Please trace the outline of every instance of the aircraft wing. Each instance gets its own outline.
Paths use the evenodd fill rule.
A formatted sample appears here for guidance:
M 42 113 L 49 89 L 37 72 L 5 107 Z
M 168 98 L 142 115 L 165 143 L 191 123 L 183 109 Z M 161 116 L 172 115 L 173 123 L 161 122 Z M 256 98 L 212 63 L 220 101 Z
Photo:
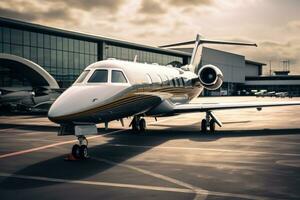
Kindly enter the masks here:
M 232 109 L 258 108 L 259 109 L 263 107 L 287 106 L 300 105 L 300 101 L 287 101 L 283 102 L 248 102 L 228 103 L 205 103 L 199 104 L 201 103 L 195 103 L 175 105 L 174 108 L 174 113 L 180 113 L 197 112 L 201 112 L 217 110 Z

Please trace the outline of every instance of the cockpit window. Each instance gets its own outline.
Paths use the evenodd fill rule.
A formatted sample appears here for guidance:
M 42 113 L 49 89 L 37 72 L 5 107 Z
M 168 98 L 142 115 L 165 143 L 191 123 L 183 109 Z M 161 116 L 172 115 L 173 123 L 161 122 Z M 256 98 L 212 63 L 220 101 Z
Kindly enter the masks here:
M 90 71 L 91 70 L 85 70 L 85 72 L 84 70 L 78 78 L 77 77 L 76 83 L 80 83 L 83 82 L 83 81 L 86 77 Z
M 100 69 L 96 69 L 98 70 L 95 70 L 93 74 L 88 81 L 90 83 L 104 83 L 108 82 L 108 71 L 106 70 Z
M 112 69 L 112 73 L 111 82 L 114 83 L 127 83 L 127 81 L 124 75 L 121 71 L 113 70 Z

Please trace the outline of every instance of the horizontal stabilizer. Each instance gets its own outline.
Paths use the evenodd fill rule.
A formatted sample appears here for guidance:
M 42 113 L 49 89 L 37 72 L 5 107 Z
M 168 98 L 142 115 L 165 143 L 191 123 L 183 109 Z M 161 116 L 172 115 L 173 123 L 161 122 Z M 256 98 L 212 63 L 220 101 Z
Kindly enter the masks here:
M 203 43 L 212 44 L 217 44 L 232 45 L 250 46 L 253 46 L 257 47 L 257 44 L 255 43 L 239 42 L 229 41 L 213 40 L 200 39 L 200 43 L 205 44 Z
M 190 41 L 178 43 L 171 44 L 167 45 L 159 46 L 161 48 L 171 47 L 175 46 L 179 46 L 193 44 L 197 41 L 193 40 L 191 41 Z
M 236 45 L 249 46 L 253 46 L 257 47 L 257 44 L 255 43 L 240 42 L 230 41 L 214 40 L 203 39 L 199 39 L 199 45 L 202 44 L 215 44 L 232 45 Z M 193 41 L 190 41 L 178 43 L 171 44 L 167 45 L 159 46 L 161 48 L 171 47 L 178 46 L 193 44 L 195 44 L 196 40 L 191 40 Z

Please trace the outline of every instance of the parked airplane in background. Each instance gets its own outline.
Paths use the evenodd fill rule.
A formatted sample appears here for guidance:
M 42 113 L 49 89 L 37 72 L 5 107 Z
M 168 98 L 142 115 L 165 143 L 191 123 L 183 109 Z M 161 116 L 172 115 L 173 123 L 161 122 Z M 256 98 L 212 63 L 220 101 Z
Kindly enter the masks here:
M 276 91 L 269 91 L 271 92 L 267 92 L 266 96 L 270 97 L 274 97 L 276 93 L 274 92 Z
M 261 90 L 259 91 L 254 93 L 255 96 L 257 97 L 264 96 L 267 92 L 267 90 Z
M 241 45 L 256 46 L 256 44 L 248 43 L 230 42 L 209 40 L 203 39 L 198 34 L 196 40 L 187 42 L 170 45 L 169 46 L 191 44 L 195 44 L 190 64 L 177 68 L 170 66 L 163 66 L 156 64 L 146 64 L 109 59 L 91 64 L 86 68 L 72 86 L 65 91 L 52 105 L 48 113 L 48 118 L 52 121 L 61 125 L 59 135 L 76 135 L 80 143 L 74 145 L 72 149 L 72 155 L 77 158 L 86 158 L 88 154 L 86 135 L 91 134 L 97 134 L 96 123 L 105 123 L 106 129 L 109 121 L 118 120 L 122 122 L 124 117 L 134 116 L 130 125 L 134 131 L 138 132 L 146 130 L 146 122 L 143 116 L 151 116 L 155 117 L 176 115 L 176 114 L 192 112 L 206 112 L 206 117 L 201 122 L 201 131 L 206 133 L 209 127 L 210 132 L 214 132 L 215 128 L 215 124 L 222 126 L 222 122 L 213 114 L 213 110 L 245 108 L 256 108 L 260 110 L 262 107 L 275 106 L 300 105 L 300 102 L 292 102 L 234 103 L 204 104 L 195 104 L 189 103 L 193 98 L 198 97 L 204 88 L 211 90 L 217 89 L 222 85 L 223 79 L 223 75 L 220 69 L 213 65 L 205 65 L 198 70 L 197 68 L 200 62 L 200 54 L 201 43 L 218 44 Z
M 276 95 L 274 96 L 283 98 L 289 96 L 288 93 L 289 92 L 278 92 L 274 94 Z M 290 95 L 290 97 L 291 97 L 291 96 Z
M 259 91 L 255 91 L 254 94 L 256 97 L 279 97 L 284 98 L 289 96 L 290 98 L 293 97 L 289 95 L 288 92 L 278 92 L 272 91 L 268 92 L 267 90 L 261 90 Z
M 55 91 L 46 87 L 38 87 L 34 88 L 30 87 L 21 87 L 23 88 L 15 87 L 1 87 L 0 90 L 0 106 L 1 110 L 14 111 L 34 111 L 47 112 L 54 101 L 62 92 L 63 91 Z

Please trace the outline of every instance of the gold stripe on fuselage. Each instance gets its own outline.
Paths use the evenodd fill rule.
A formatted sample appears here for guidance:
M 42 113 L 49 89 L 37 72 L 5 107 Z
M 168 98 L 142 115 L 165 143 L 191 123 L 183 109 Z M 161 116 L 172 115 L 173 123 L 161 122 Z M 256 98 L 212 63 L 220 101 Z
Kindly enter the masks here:
M 77 117 L 86 117 L 97 113 L 102 112 L 106 110 L 111 110 L 116 108 L 122 105 L 127 104 L 138 101 L 139 100 L 146 100 L 152 98 L 157 98 L 157 96 L 143 95 L 136 95 L 125 98 L 123 98 L 105 105 L 104 105 L 97 107 L 84 111 L 68 115 L 53 118 L 54 122 L 56 120 L 68 120 L 73 119 Z
M 168 87 L 166 88 L 139 88 L 132 91 L 125 96 L 115 100 L 107 104 L 92 108 L 88 110 L 76 113 L 58 117 L 53 118 L 53 120 L 68 120 L 73 119 L 77 117 L 86 117 L 107 110 L 111 110 L 117 108 L 122 105 L 128 104 L 136 101 L 143 100 L 147 100 L 153 98 L 160 98 L 160 95 L 156 93 L 165 93 L 170 94 L 173 96 L 183 95 L 187 95 L 191 98 L 194 98 L 190 95 L 194 95 L 197 93 L 196 88 L 191 87 L 185 88 L 181 87 Z M 148 95 L 149 91 L 153 93 L 153 95 Z M 142 93 L 145 92 L 145 94 Z

